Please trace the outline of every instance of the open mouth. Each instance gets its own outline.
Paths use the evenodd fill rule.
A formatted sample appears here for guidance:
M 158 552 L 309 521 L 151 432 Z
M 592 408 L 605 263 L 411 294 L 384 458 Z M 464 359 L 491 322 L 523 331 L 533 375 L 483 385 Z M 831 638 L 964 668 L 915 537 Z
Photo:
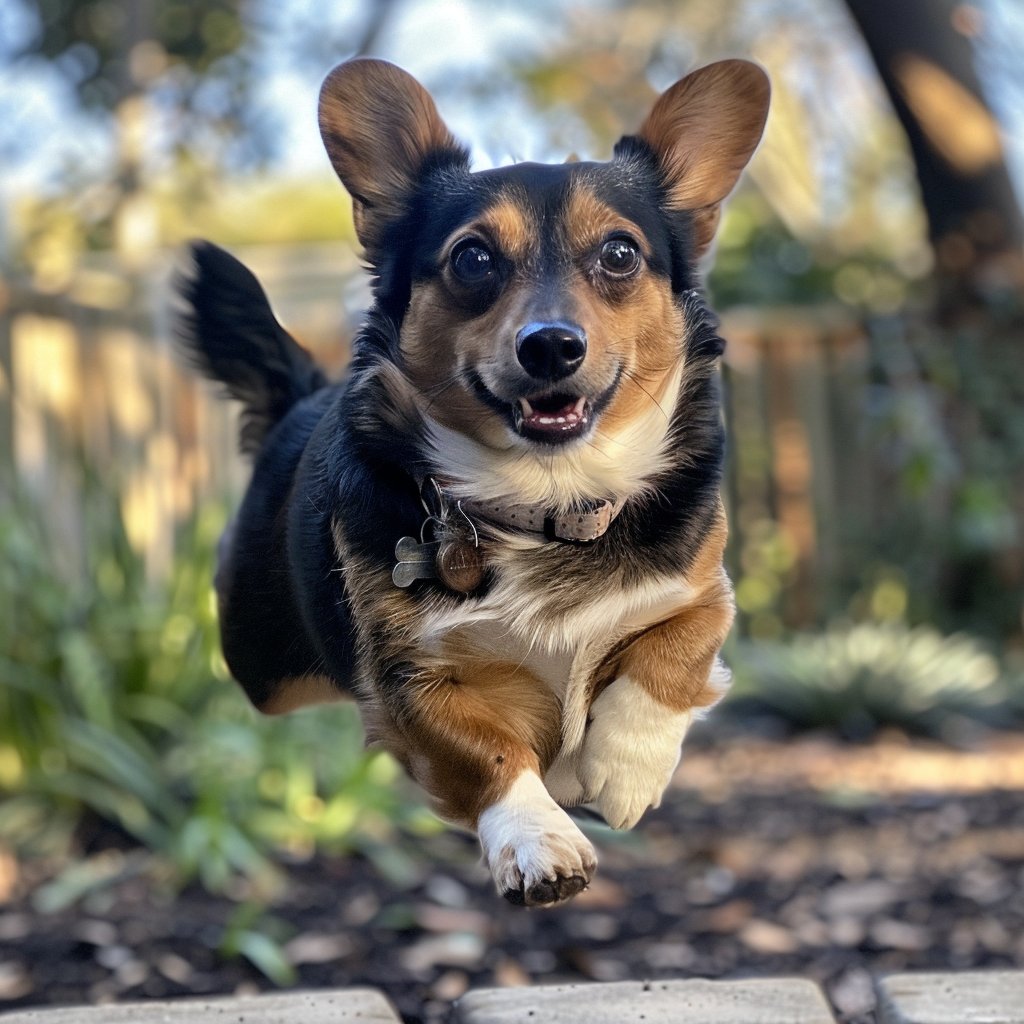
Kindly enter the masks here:
M 522 436 L 535 440 L 557 443 L 577 436 L 587 429 L 590 418 L 590 403 L 586 397 L 559 393 L 531 398 L 520 398 L 512 408 L 512 420 L 514 429 Z
M 551 445 L 562 444 L 584 436 L 615 394 L 621 379 L 623 370 L 620 366 L 611 385 L 600 394 L 592 398 L 584 395 L 562 392 L 518 398 L 513 402 L 502 400 L 490 390 L 476 371 L 471 369 L 466 373 L 468 383 L 479 399 L 497 413 L 505 417 L 516 434 L 534 442 Z

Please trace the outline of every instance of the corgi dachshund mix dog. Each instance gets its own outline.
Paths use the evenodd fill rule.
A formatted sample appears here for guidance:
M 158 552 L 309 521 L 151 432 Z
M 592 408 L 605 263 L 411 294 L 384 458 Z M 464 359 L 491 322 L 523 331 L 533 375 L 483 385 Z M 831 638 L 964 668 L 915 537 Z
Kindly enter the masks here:
M 252 479 L 238 515 L 222 541 L 217 580 L 223 648 L 230 669 L 258 710 L 273 714 L 352 693 L 360 705 L 368 739 L 393 753 L 448 820 L 476 830 L 498 891 L 514 904 L 549 906 L 585 889 L 596 867 L 595 850 L 563 808 L 590 802 L 613 828 L 628 829 L 662 800 L 690 722 L 721 697 L 729 679 L 717 656 L 733 620 L 733 594 L 722 564 L 727 530 L 720 494 L 723 436 L 716 376 L 723 344 L 702 294 L 696 264 L 713 239 L 721 207 L 760 140 L 770 99 L 767 76 L 750 62 L 729 59 L 692 72 L 661 95 L 636 134 L 620 139 L 609 162 L 525 163 L 476 173 L 420 83 L 380 59 L 356 59 L 336 67 L 322 87 L 318 117 L 327 152 L 353 203 L 355 227 L 373 275 L 375 301 L 356 340 L 345 380 L 332 384 L 277 322 L 255 277 L 221 249 L 199 242 L 179 289 L 188 307 L 180 326 L 192 360 L 243 404 L 242 446 L 255 457 Z

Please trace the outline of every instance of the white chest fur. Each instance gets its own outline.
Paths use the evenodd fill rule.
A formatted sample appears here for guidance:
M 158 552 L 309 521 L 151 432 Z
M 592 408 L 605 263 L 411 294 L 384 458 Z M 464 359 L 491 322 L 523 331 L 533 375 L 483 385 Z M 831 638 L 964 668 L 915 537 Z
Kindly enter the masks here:
M 586 723 L 591 675 L 604 656 L 622 637 L 664 620 L 693 600 L 694 589 L 680 577 L 653 577 L 639 586 L 625 588 L 611 580 L 597 592 L 582 593 L 567 602 L 564 589 L 548 592 L 523 586 L 523 574 L 516 571 L 516 559 L 529 557 L 529 549 L 506 550 L 496 568 L 495 583 L 485 598 L 467 601 L 456 608 L 428 614 L 423 619 L 419 639 L 425 651 L 438 656 L 451 644 L 470 649 L 476 657 L 520 666 L 545 683 L 558 698 L 562 708 L 562 755 L 570 755 L 580 748 Z

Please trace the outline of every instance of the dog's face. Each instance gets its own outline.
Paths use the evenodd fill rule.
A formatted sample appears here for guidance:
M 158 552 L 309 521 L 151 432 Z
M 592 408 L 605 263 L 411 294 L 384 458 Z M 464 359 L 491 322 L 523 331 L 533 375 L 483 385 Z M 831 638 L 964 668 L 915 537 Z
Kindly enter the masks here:
M 726 61 L 692 73 L 661 96 L 637 135 L 622 139 L 610 163 L 526 164 L 474 173 L 422 87 L 404 72 L 384 62 L 358 59 L 335 68 L 321 91 L 320 126 L 335 169 L 353 198 L 357 230 L 377 277 L 378 301 L 400 325 L 399 361 L 427 416 L 490 451 L 551 457 L 642 436 L 652 414 L 667 420 L 684 370 L 686 330 L 679 296 L 696 284 L 693 267 L 712 239 L 720 207 L 760 139 L 768 104 L 768 81 L 759 67 L 743 61 Z
M 643 411 L 664 389 L 667 376 L 677 364 L 682 330 L 671 292 L 671 242 L 663 224 L 632 188 L 624 165 L 576 164 L 549 166 L 527 164 L 463 177 L 433 207 L 417 246 L 409 308 L 402 329 L 402 350 L 410 377 L 424 393 L 438 396 L 436 416 L 446 425 L 494 447 L 567 445 L 583 440 L 595 429 L 610 433 Z

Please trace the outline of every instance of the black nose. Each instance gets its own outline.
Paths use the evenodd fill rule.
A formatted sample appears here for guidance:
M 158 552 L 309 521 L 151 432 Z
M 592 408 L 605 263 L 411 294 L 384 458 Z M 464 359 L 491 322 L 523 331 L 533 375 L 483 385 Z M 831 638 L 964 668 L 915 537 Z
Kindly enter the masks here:
M 551 382 L 559 380 L 572 374 L 583 362 L 587 348 L 586 334 L 580 326 L 565 322 L 531 323 L 522 328 L 516 336 L 516 351 L 519 362 L 530 376 L 536 379 Z

